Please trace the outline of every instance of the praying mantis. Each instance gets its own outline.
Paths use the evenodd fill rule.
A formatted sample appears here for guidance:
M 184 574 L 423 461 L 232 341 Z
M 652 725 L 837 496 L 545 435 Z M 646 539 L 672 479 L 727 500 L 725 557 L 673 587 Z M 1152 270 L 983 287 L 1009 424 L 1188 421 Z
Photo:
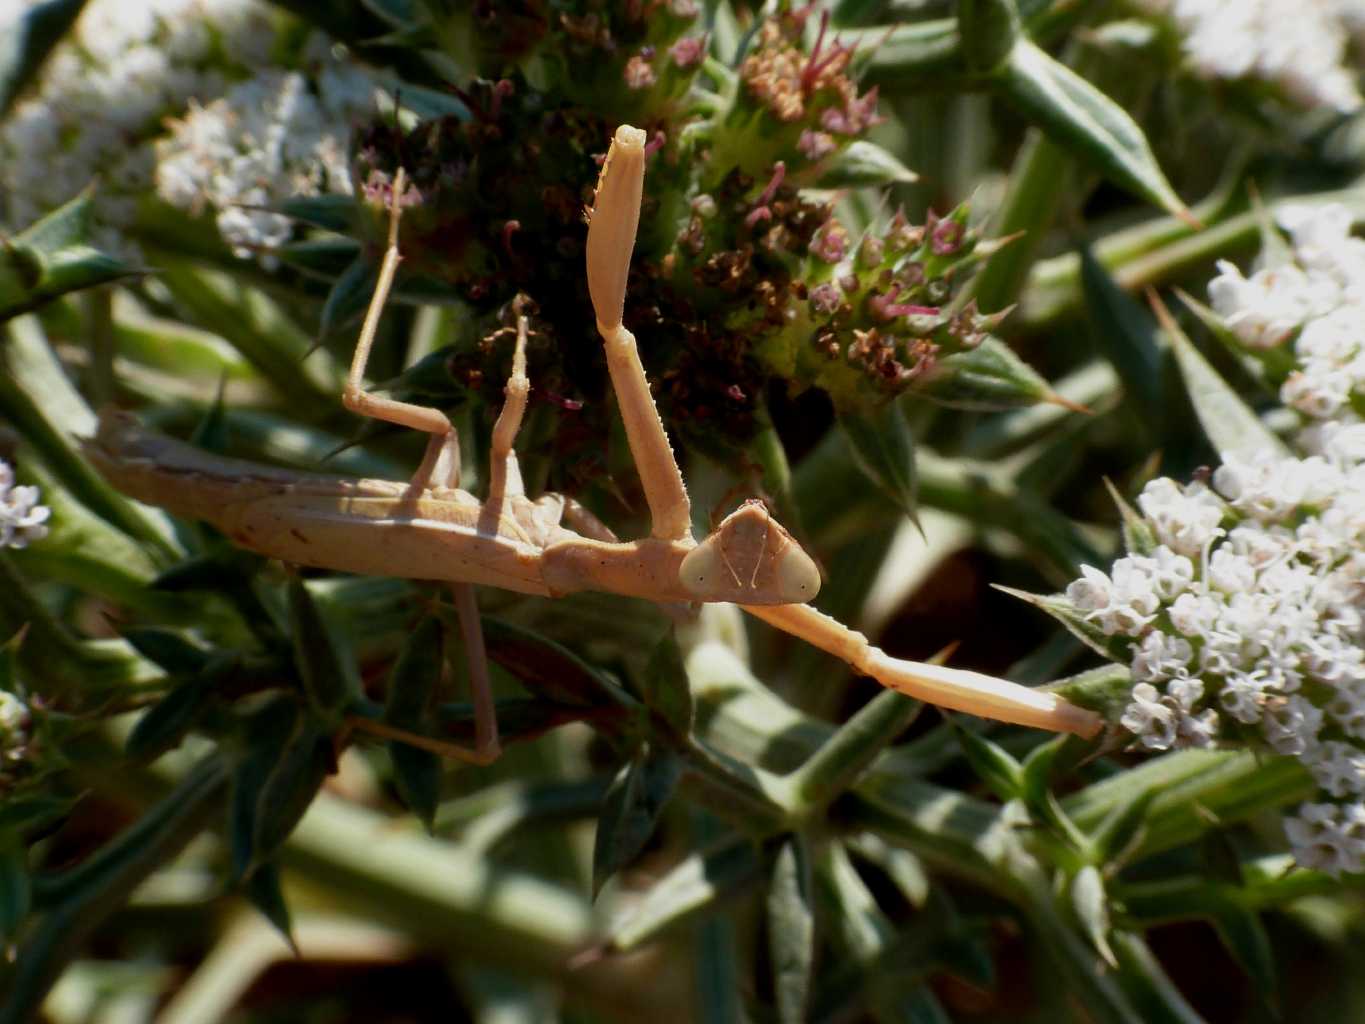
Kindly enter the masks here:
M 1101 730 L 1102 718 L 1055 695 L 966 670 L 893 658 L 869 643 L 865 636 L 810 606 L 822 579 L 814 561 L 758 500 L 745 501 L 700 542 L 693 536 L 688 492 L 653 399 L 633 334 L 622 324 L 628 272 L 637 234 L 646 158 L 645 131 L 623 124 L 611 140 L 590 212 L 586 252 L 587 284 L 613 387 L 651 517 L 650 537 L 624 542 L 575 500 L 555 493 L 527 497 L 513 446 L 532 386 L 524 371 L 528 320 L 519 305 L 512 371 L 492 434 L 490 481 L 484 501 L 460 488 L 460 450 L 456 429 L 442 411 L 372 394 L 362 386 L 366 364 L 401 257 L 398 241 L 404 178 L 401 168 L 393 180 L 386 249 L 343 392 L 343 404 L 353 412 L 428 433 L 427 451 L 410 482 L 305 474 L 216 456 L 146 430 L 124 413 L 105 413 L 85 453 L 110 482 L 132 497 L 212 524 L 241 546 L 290 563 L 356 573 L 442 581 L 450 586 L 466 652 L 475 721 L 474 745 L 452 751 L 466 760 L 487 764 L 499 755 L 500 744 L 474 587 L 480 584 L 550 598 L 584 590 L 605 591 L 664 603 L 733 602 L 746 612 L 843 660 L 860 673 L 911 697 L 992 719 L 1089 737 Z

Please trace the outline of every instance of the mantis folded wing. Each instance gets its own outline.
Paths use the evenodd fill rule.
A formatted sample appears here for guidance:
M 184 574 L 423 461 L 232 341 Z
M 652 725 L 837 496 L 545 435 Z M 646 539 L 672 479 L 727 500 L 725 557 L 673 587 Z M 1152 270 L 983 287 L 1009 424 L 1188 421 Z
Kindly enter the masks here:
M 427 455 L 410 483 L 297 473 L 214 456 L 144 430 L 127 416 L 106 412 L 85 453 L 113 484 L 134 497 L 213 524 L 241 546 L 297 564 L 369 574 L 447 581 L 452 585 L 466 643 L 476 714 L 476 746 L 452 752 L 482 764 L 498 755 L 498 740 L 472 585 L 484 584 L 549 598 L 581 590 L 600 590 L 662 602 L 728 602 L 836 656 L 891 689 L 950 708 L 1017 724 L 1092 736 L 1103 726 L 1099 716 L 1058 697 L 980 674 L 889 657 L 859 634 L 806 604 L 820 588 L 815 562 L 757 500 L 744 503 L 699 544 L 692 535 L 688 494 L 652 398 L 633 335 L 622 324 L 626 283 L 638 222 L 645 162 L 644 131 L 622 125 L 612 142 L 598 184 L 587 240 L 587 280 L 626 434 L 651 512 L 651 537 L 624 543 L 571 499 L 555 494 L 526 497 L 513 444 L 530 388 L 524 372 L 527 319 L 518 309 L 517 351 L 503 409 L 494 428 L 491 483 L 484 501 L 459 488 L 458 437 L 442 412 L 369 394 L 362 386 L 365 364 L 397 266 L 402 170 L 395 176 L 387 251 L 342 398 L 349 409 L 430 433 Z

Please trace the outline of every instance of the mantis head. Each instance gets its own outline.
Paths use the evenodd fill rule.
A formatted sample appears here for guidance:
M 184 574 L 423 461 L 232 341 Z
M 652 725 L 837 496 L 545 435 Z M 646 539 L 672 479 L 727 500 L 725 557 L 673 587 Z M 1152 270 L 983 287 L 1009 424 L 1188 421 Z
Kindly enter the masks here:
M 819 571 L 813 560 L 772 516 L 761 501 L 750 499 L 729 515 L 695 548 L 682 560 L 679 570 L 681 586 L 699 601 L 714 602 L 724 601 L 752 605 L 799 604 L 811 600 L 819 590 L 821 582 Z

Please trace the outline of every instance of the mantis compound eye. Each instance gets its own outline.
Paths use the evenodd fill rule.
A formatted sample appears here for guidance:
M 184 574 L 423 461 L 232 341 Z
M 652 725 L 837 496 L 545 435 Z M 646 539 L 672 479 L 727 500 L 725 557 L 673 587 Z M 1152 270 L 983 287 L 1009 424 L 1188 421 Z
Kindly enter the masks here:
M 681 585 L 697 600 L 710 602 L 723 601 L 755 605 L 798 604 L 811 600 L 819 591 L 821 581 L 818 568 L 810 557 L 780 524 L 773 519 L 761 501 L 749 501 L 732 513 L 700 544 L 683 559 L 679 572 Z

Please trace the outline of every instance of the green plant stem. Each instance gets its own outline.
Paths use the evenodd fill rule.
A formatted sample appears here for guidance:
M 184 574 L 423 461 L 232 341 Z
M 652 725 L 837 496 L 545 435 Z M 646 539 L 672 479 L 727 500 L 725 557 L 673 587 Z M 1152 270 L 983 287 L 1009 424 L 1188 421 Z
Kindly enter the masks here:
M 20 953 L 3 988 L 8 992 L 0 1009 L 0 1024 L 20 1024 L 33 1018 L 45 993 L 71 959 L 79 952 L 84 941 L 107 917 L 125 903 L 133 889 L 158 868 L 175 856 L 221 807 L 221 799 L 226 790 L 226 774 L 219 759 L 214 756 L 197 764 L 177 787 L 130 828 L 86 862 L 45 886 L 51 907 L 23 938 Z
M 887 690 L 878 694 L 845 723 L 790 777 L 795 803 L 794 811 L 801 820 L 809 820 L 821 814 L 830 802 L 846 790 L 890 743 L 922 713 L 924 706 L 921 702 L 909 699 L 894 691 Z

